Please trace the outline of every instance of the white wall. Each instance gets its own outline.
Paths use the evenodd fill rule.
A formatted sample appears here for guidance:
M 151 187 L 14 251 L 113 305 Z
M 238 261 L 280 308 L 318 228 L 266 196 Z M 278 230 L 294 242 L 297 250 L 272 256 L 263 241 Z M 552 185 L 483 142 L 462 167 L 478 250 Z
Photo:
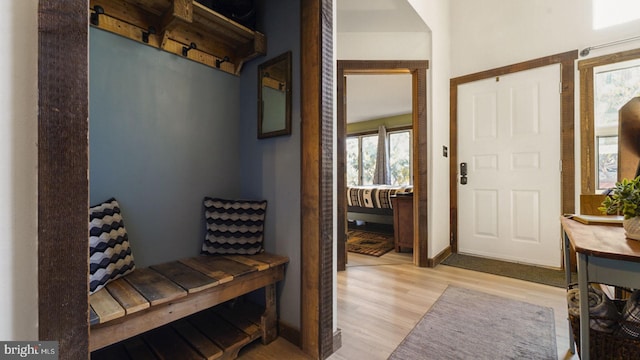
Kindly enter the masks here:
M 425 36 L 425 32 L 395 32 L 391 33 L 369 32 L 338 32 L 335 45 L 336 49 L 336 55 L 338 60 L 424 60 L 430 58 L 430 36 Z
M 587 47 L 639 35 L 640 20 L 596 31 L 592 29 L 592 0 L 534 0 L 451 0 L 451 6 L 451 42 L 452 76 L 455 77 L 554 54 Z M 615 50 L 613 47 L 592 52 L 591 56 L 598 56 Z M 630 47 L 640 47 L 639 41 L 619 48 Z
M 4 46 L 3 54 L 0 58 L 0 159 L 0 253 L 3 257 L 0 261 L 0 340 L 37 340 L 38 303 L 37 298 L 37 134 L 37 0 L 0 0 L 0 41 Z
M 429 60 L 427 99 L 427 106 L 430 116 L 428 120 L 429 165 L 428 172 L 428 253 L 430 258 L 435 257 L 450 245 L 449 189 L 449 158 L 443 156 L 443 146 L 449 147 L 449 86 L 451 57 L 450 52 L 450 22 L 449 0 L 408 0 L 432 31 L 431 44 L 431 56 Z

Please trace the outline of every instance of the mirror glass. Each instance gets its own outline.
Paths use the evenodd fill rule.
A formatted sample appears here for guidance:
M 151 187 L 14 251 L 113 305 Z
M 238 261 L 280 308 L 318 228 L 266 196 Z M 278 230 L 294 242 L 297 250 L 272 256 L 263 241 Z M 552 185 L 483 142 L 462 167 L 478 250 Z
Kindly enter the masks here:
M 291 51 L 260 64 L 258 70 L 258 138 L 264 138 L 291 134 Z

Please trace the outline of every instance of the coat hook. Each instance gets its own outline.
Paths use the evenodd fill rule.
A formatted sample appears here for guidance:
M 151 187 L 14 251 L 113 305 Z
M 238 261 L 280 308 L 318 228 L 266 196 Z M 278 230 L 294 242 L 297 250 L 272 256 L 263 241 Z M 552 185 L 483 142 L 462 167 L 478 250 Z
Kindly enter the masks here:
M 93 11 L 94 9 L 94 13 L 91 13 L 90 17 L 90 21 L 92 25 L 98 26 L 99 24 L 99 15 L 104 14 L 104 8 L 98 5 L 95 5 Z
M 216 59 L 216 67 L 219 69 L 222 63 L 230 61 L 230 58 L 228 56 L 224 56 L 223 59 Z
M 197 47 L 195 43 L 193 42 L 191 42 L 189 46 L 190 47 L 187 47 L 183 46 L 182 51 L 182 55 L 186 57 L 191 49 L 197 49 Z
M 150 26 L 146 32 L 144 30 L 142 33 L 142 40 L 144 43 L 148 43 L 149 41 L 149 35 L 152 34 L 156 34 L 156 31 L 154 27 L 152 26 Z

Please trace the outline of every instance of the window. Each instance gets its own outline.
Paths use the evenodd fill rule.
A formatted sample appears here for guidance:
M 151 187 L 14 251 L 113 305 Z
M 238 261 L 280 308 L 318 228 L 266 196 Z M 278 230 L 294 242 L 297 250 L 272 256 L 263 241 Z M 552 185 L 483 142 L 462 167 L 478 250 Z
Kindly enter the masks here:
M 346 182 L 347 186 L 352 186 L 360 184 L 360 159 L 359 155 L 360 151 L 360 137 L 347 137 L 346 142 L 346 174 L 347 172 Z
M 596 136 L 596 148 L 597 154 L 596 163 L 598 174 L 596 178 L 597 182 L 597 189 L 602 190 L 614 187 L 617 179 L 618 136 Z
M 369 185 L 373 184 L 373 180 L 375 168 L 377 148 L 378 136 L 377 134 L 374 135 L 366 135 L 347 137 L 347 154 L 346 158 L 347 178 L 347 186 L 360 185 Z
M 412 183 L 411 170 L 411 164 L 412 160 L 411 153 L 411 130 L 407 130 L 403 131 L 391 132 L 388 134 L 389 154 L 389 159 L 390 177 L 391 185 L 404 185 Z
M 632 60 L 594 68 L 594 131 L 595 137 L 596 185 L 596 190 L 603 190 L 613 187 L 617 179 L 618 155 L 618 112 L 629 100 L 636 96 L 640 96 L 640 60 Z
M 361 184 L 366 185 L 373 184 L 373 181 L 375 169 L 377 152 L 378 136 L 376 135 L 372 135 L 370 136 L 364 136 L 360 138 L 360 143 L 361 147 L 360 152 L 361 166 L 360 170 L 361 176 Z
M 378 143 L 378 134 L 364 135 L 348 136 L 346 140 L 346 158 L 347 186 L 364 185 L 369 185 L 373 184 L 374 173 L 376 165 L 376 159 Z M 387 131 L 387 151 L 389 155 L 389 164 L 391 185 L 405 185 L 411 183 L 412 177 L 411 130 Z

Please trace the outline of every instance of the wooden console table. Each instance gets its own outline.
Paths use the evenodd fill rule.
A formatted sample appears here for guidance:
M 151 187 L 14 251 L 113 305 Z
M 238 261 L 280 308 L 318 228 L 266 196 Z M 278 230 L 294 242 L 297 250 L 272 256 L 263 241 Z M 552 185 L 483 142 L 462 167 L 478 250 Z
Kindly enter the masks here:
M 568 218 L 560 217 L 564 235 L 563 237 L 565 264 L 569 263 L 570 247 L 575 250 L 577 258 L 578 283 L 580 294 L 580 350 L 581 359 L 589 359 L 589 320 L 588 297 L 588 283 L 592 282 L 616 286 L 635 288 L 640 288 L 640 241 L 625 238 L 623 227 L 602 225 L 586 225 Z M 574 338 L 570 328 L 570 341 L 571 351 L 574 352 Z M 567 287 L 570 281 L 570 268 L 566 266 Z

